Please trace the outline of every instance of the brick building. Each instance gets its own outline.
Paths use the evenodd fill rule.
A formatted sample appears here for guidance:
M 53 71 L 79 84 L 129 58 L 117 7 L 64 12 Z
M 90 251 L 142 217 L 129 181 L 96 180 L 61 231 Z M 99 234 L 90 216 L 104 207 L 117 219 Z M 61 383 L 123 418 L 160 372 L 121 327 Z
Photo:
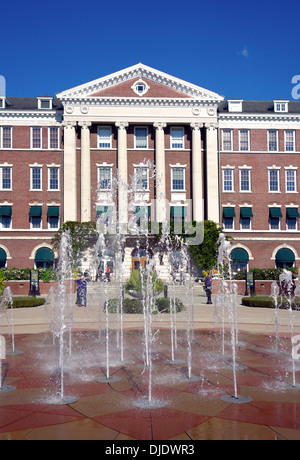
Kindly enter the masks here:
M 0 265 L 26 267 L 51 265 L 57 256 L 52 249 L 50 240 L 64 221 L 95 221 L 99 215 L 116 216 L 123 225 L 125 236 L 128 221 L 135 216 L 145 215 L 152 221 L 167 221 L 173 218 L 200 221 L 207 219 L 222 223 L 225 231 L 233 237 L 232 256 L 235 268 L 299 265 L 300 239 L 298 226 L 300 129 L 300 103 L 282 100 L 260 101 L 225 100 L 223 96 L 141 64 L 131 67 L 57 94 L 55 98 L 44 96 L 33 98 L 0 96 Z M 124 263 L 129 267 L 134 266 L 136 251 L 134 245 L 126 244 Z M 158 257 L 154 249 L 152 256 Z M 114 187 L 116 177 L 118 186 Z

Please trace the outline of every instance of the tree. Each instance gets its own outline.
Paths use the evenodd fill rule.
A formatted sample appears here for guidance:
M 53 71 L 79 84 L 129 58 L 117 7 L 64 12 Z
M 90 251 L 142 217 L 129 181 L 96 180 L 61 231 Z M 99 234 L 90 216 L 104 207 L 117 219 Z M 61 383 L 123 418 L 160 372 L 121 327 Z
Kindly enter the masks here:
M 204 269 L 212 269 L 216 265 L 217 261 L 217 244 L 220 233 L 222 233 L 222 229 L 219 225 L 212 221 L 208 220 L 209 221 L 204 221 L 204 235 L 203 242 L 199 245 L 192 245 L 188 246 L 191 255 L 196 265 Z

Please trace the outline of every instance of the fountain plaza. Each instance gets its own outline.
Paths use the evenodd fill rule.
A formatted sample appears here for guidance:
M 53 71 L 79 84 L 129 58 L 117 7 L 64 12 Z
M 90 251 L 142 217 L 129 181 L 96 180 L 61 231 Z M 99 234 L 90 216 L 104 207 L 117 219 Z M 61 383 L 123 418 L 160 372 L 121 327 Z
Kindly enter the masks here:
M 200 285 L 195 285 L 189 301 L 189 308 L 176 314 L 162 313 L 151 317 L 150 361 L 147 365 L 145 350 L 145 323 L 143 314 L 123 314 L 120 333 L 120 315 L 113 313 L 105 315 L 105 310 L 99 309 L 99 297 L 103 299 L 103 283 L 92 283 L 88 287 L 87 308 L 75 306 L 75 294 L 71 296 L 70 311 L 72 322 L 64 331 L 62 358 L 60 344 L 61 336 L 53 332 L 49 306 L 13 310 L 13 335 L 12 334 L 10 312 L 2 318 L 1 333 L 6 343 L 6 355 L 2 362 L 2 391 L 0 395 L 0 440 L 104 440 L 109 441 L 170 440 L 187 444 L 196 440 L 300 440 L 300 362 L 296 351 L 291 360 L 291 342 L 290 311 L 278 310 L 276 332 L 274 327 L 275 309 L 242 307 L 240 296 L 235 297 L 234 360 L 232 352 L 232 324 L 229 309 L 221 319 L 215 294 L 215 305 L 206 305 L 206 297 Z M 293 336 L 295 341 L 300 333 L 300 312 L 294 311 Z M 106 297 L 113 297 L 116 284 L 106 283 Z M 186 290 L 176 285 L 176 296 L 186 298 Z M 293 367 L 297 384 L 293 386 Z M 63 385 L 61 375 L 63 359 Z

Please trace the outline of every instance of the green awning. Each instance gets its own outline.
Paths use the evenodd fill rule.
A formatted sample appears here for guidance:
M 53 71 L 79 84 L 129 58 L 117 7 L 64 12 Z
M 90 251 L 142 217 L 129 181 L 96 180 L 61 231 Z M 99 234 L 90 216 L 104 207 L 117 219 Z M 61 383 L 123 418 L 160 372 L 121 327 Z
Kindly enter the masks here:
M 293 252 L 288 248 L 282 248 L 281 250 L 280 248 L 276 254 L 276 261 L 279 262 L 284 262 L 288 264 L 292 264 L 293 265 L 295 261 L 295 256 Z
M 0 216 L 11 216 L 12 211 L 12 207 L 10 206 L 0 206 Z
M 35 262 L 53 262 L 54 260 L 54 255 L 53 251 L 49 248 L 41 248 L 37 250 L 35 257 Z
M 287 208 L 286 211 L 286 217 L 289 218 L 299 218 L 300 216 L 298 210 L 298 208 Z
M 231 260 L 235 262 L 247 262 L 249 261 L 249 257 L 247 252 L 245 249 L 241 248 L 236 248 L 232 250 L 230 256 Z
M 47 212 L 47 217 L 59 217 L 59 206 L 49 206 Z
M 228 218 L 235 217 L 236 216 L 235 212 L 235 208 L 233 207 L 224 207 L 223 210 L 223 216 L 224 218 Z
M 2 262 L 6 262 L 7 258 L 7 256 L 5 250 L 2 248 L 0 248 L 0 261 Z
M 187 215 L 187 206 L 171 206 L 171 217 L 180 217 L 180 218 L 188 216 Z
M 250 207 L 241 207 L 240 210 L 240 217 L 243 218 L 251 218 L 253 217 L 252 208 Z
M 29 216 L 34 217 L 41 217 L 42 213 L 42 206 L 32 206 L 30 207 Z
M 281 209 L 278 207 L 271 207 L 270 209 L 269 207 L 269 212 L 270 218 L 280 218 L 284 217 L 282 215 Z

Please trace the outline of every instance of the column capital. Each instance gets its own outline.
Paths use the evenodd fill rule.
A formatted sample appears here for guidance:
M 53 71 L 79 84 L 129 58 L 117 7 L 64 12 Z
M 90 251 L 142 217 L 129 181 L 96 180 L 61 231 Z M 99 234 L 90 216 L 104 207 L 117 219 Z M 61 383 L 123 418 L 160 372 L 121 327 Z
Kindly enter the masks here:
M 210 122 L 206 123 L 205 122 L 205 127 L 210 130 L 214 130 L 218 128 L 218 123 Z
M 79 121 L 78 124 L 78 126 L 82 128 L 83 129 L 89 129 L 91 127 L 92 123 L 91 121 Z
M 63 120 L 62 125 L 64 128 L 68 128 L 68 129 L 76 127 L 77 123 L 76 121 L 64 121 Z
M 154 128 L 158 129 L 159 130 L 164 130 L 162 129 L 166 128 L 167 124 L 166 122 L 154 122 L 153 124 Z
M 194 122 L 190 124 L 190 127 L 194 130 L 198 130 L 204 126 L 204 124 L 199 122 Z
M 129 123 L 125 121 L 118 121 L 120 122 L 116 122 L 115 125 L 118 129 L 123 130 L 125 130 L 129 125 Z

